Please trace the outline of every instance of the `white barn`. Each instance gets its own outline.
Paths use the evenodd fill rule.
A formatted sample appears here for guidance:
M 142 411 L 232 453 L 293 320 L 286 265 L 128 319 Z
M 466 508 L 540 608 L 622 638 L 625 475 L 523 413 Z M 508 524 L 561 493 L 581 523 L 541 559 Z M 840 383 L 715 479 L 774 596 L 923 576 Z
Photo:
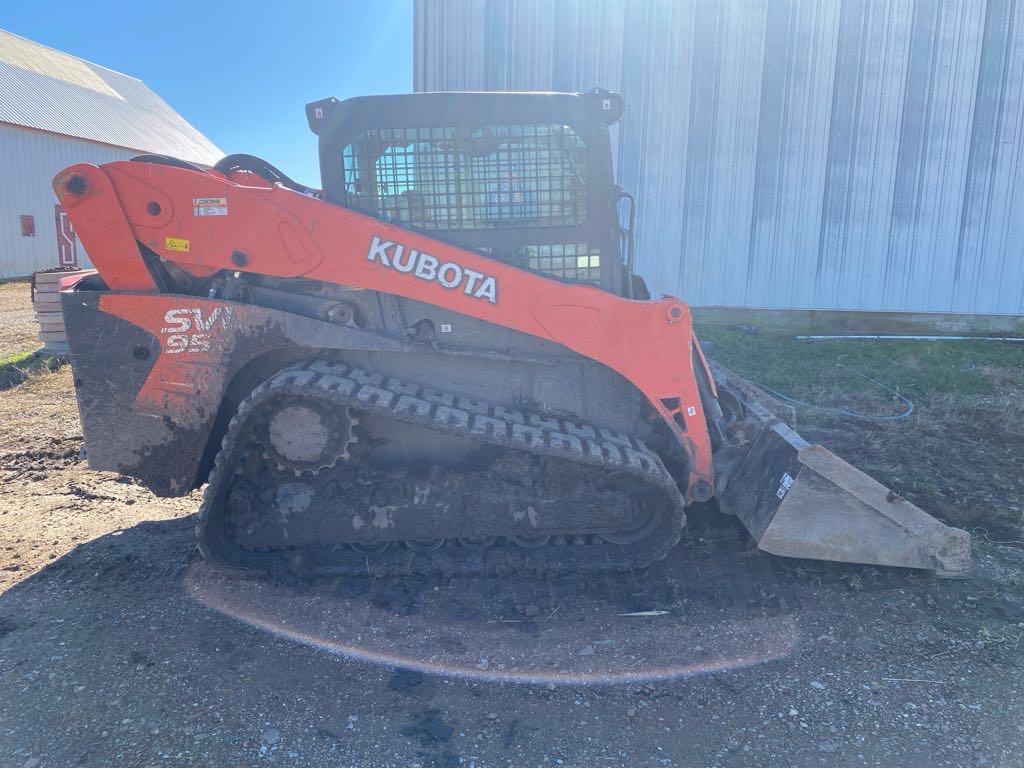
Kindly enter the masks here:
M 139 80 L 0 30 L 0 239 L 0 280 L 28 275 L 35 271 L 60 266 L 62 260 L 76 256 L 79 266 L 89 266 L 88 257 L 61 216 L 50 181 L 61 169 L 78 162 L 103 163 L 147 153 L 168 155 L 210 166 L 223 156 L 219 149 Z

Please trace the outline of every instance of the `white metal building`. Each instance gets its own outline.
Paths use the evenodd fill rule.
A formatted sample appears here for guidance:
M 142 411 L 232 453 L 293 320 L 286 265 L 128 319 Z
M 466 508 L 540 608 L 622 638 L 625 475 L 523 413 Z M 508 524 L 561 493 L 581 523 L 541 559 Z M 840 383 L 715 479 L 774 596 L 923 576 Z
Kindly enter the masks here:
M 34 271 L 59 266 L 61 257 L 69 257 L 73 247 L 80 266 L 89 266 L 87 255 L 71 234 L 66 219 L 62 222 L 51 182 L 55 173 L 77 162 L 99 163 L 127 159 L 143 153 L 163 154 L 210 166 L 222 157 L 222 152 L 139 80 L 0 30 L 0 279 L 30 275 Z
M 623 93 L 627 112 L 614 134 L 618 181 L 639 201 L 637 263 L 656 291 L 674 294 L 704 306 L 988 315 L 1011 319 L 1024 311 L 1024 0 L 478 0 L 416 0 L 414 24 L 415 90 L 588 90 L 596 85 Z

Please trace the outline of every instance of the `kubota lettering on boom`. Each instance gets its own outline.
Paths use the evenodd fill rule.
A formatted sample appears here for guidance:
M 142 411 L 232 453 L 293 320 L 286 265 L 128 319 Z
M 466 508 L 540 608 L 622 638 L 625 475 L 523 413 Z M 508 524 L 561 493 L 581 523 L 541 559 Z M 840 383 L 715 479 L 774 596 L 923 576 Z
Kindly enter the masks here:
M 62 299 L 89 464 L 134 476 L 159 495 L 182 495 L 206 483 L 198 533 L 201 552 L 218 563 L 259 570 L 283 564 L 302 573 L 580 571 L 633 569 L 667 556 L 680 538 L 688 505 L 715 499 L 722 514 L 738 515 L 762 549 L 781 555 L 914 567 L 953 577 L 969 572 L 967 534 L 947 527 L 819 446 L 809 445 L 763 406 L 756 389 L 705 362 L 684 301 L 650 297 L 619 224 L 619 206 L 629 198 L 614 184 L 608 129 L 623 113 L 621 96 L 597 89 L 590 93 L 439 93 L 323 100 L 307 106 L 307 119 L 320 144 L 322 190 L 300 185 L 259 157 L 232 154 L 208 170 L 162 156 L 66 168 L 53 186 L 97 270 L 63 288 Z
M 401 273 L 407 273 L 423 280 L 436 281 L 446 288 L 460 288 L 467 295 L 486 300 L 493 304 L 497 302 L 497 286 L 495 278 L 462 266 L 455 262 L 450 261 L 442 263 L 435 257 L 412 248 L 407 248 L 402 244 L 383 240 L 374 234 L 367 256 L 368 261 L 376 261 Z

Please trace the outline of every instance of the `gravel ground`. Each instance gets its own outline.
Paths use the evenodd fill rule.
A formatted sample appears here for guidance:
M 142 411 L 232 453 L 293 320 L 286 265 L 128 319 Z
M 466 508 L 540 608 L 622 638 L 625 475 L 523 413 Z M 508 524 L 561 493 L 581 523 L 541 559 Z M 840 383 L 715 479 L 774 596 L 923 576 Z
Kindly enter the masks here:
M 669 559 L 644 573 L 595 579 L 517 580 L 323 580 L 303 585 L 277 584 L 214 572 L 193 557 L 193 516 L 199 497 L 160 501 L 126 477 L 89 471 L 78 459 L 80 436 L 69 371 L 36 372 L 0 398 L 0 765 L 670 765 L 1021 765 L 1024 761 L 1023 649 L 1024 623 L 1024 548 L 976 538 L 974 578 L 943 582 L 918 573 L 777 559 L 751 550 L 741 530 L 713 511 L 695 511 L 685 540 Z M 21 291 L 0 286 L 0 317 L 28 303 Z M 6 348 L 0 357 L 32 347 L 30 326 Z

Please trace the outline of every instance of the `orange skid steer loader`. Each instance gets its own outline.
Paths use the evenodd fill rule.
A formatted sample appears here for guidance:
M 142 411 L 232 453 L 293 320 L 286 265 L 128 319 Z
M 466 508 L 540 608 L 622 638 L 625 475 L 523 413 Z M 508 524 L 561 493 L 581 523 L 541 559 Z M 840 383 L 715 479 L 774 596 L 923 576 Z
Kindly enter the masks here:
M 319 139 L 322 190 L 305 188 L 259 158 L 233 154 L 208 170 L 163 155 L 67 168 L 53 186 L 98 271 L 64 285 L 61 295 L 89 466 L 133 475 L 159 495 L 183 495 L 207 482 L 199 523 L 199 548 L 209 558 L 236 568 L 264 569 L 281 562 L 307 573 L 381 572 L 532 573 L 638 568 L 664 557 L 680 539 L 687 506 L 716 498 L 722 513 L 738 516 L 763 550 L 779 555 L 919 568 L 944 576 L 967 575 L 970 541 L 822 448 L 808 444 L 762 405 L 755 391 L 709 365 L 694 334 L 689 307 L 675 297 L 653 299 L 632 268 L 632 233 L 619 227 L 618 206 L 629 197 L 614 184 L 608 128 L 622 116 L 621 96 L 598 90 L 588 93 L 452 93 L 328 99 L 307 105 L 308 122 Z

